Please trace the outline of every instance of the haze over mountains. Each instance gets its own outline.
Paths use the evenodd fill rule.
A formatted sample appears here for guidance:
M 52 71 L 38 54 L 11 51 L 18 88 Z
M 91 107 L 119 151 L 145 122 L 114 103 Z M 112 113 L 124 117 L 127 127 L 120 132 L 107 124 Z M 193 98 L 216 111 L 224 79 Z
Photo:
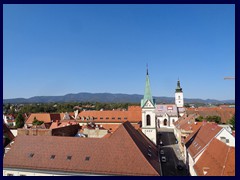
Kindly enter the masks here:
M 143 95 L 135 94 L 123 94 L 117 93 L 119 94 L 105 93 L 91 93 L 81 92 L 83 93 L 72 94 L 68 94 L 61 96 L 36 96 L 29 98 L 19 98 L 7 99 L 3 99 L 3 103 L 41 103 L 60 102 L 93 102 L 114 103 L 140 103 L 140 102 L 143 97 Z M 235 103 L 235 100 L 225 100 L 219 101 L 221 100 L 207 99 L 206 100 L 200 99 L 196 99 L 184 98 L 184 102 L 187 103 L 203 103 L 207 104 L 209 103 L 214 104 Z M 173 97 L 152 97 L 155 98 L 157 103 L 175 103 L 175 98 Z

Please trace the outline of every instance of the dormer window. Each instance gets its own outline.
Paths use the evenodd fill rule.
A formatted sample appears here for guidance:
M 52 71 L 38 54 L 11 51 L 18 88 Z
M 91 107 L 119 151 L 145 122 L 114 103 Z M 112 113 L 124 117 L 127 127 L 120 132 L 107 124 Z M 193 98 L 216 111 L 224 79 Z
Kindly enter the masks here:
M 72 156 L 67 156 L 67 160 L 71 160 Z
M 51 155 L 50 159 L 55 159 L 55 155 Z

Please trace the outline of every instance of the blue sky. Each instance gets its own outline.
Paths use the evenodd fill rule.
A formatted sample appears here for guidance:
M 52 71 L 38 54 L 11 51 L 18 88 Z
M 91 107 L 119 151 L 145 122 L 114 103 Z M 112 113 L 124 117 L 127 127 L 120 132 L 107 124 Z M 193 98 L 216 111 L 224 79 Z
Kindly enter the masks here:
M 145 4 L 141 5 L 3 5 L 3 98 L 16 98 L 20 97 L 27 98 L 34 96 L 63 95 L 70 93 L 88 92 L 97 93 L 105 92 L 116 93 L 143 94 L 145 85 L 146 65 L 148 63 L 152 95 L 157 96 L 164 96 L 173 97 L 177 82 L 179 77 L 186 98 L 219 99 L 217 100 L 235 99 L 235 80 L 224 80 L 224 76 L 235 76 L 235 17 L 234 5 L 152 5 Z

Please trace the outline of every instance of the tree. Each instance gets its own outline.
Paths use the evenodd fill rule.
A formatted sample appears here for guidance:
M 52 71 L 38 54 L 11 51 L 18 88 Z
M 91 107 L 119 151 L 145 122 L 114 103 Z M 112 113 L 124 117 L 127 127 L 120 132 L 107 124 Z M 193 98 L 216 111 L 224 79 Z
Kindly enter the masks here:
M 195 121 L 200 122 L 204 121 L 203 120 L 203 116 L 197 116 L 199 117 L 195 118 Z
M 34 117 L 34 119 L 32 123 L 34 125 L 40 125 L 44 123 L 43 121 L 40 121 L 35 118 L 37 117 Z
M 231 125 L 232 125 L 232 129 L 235 130 L 235 113 L 232 118 L 227 122 Z
M 218 124 L 222 123 L 221 122 L 221 117 L 219 116 L 208 116 L 207 115 L 206 120 L 210 122 L 214 122 Z
M 18 128 L 22 128 L 24 126 L 25 120 L 21 113 L 19 113 L 16 118 L 16 126 L 14 127 Z

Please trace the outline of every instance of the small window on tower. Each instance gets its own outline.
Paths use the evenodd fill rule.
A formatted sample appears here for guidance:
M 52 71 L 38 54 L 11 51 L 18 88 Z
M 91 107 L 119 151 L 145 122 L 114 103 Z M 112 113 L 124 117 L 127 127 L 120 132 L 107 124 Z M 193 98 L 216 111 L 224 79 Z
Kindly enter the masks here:
M 178 99 L 180 99 L 180 96 L 178 96 Z
M 151 125 L 151 121 L 150 118 L 151 120 L 150 115 L 147 115 L 146 118 L 147 120 L 146 125 L 149 126 Z

